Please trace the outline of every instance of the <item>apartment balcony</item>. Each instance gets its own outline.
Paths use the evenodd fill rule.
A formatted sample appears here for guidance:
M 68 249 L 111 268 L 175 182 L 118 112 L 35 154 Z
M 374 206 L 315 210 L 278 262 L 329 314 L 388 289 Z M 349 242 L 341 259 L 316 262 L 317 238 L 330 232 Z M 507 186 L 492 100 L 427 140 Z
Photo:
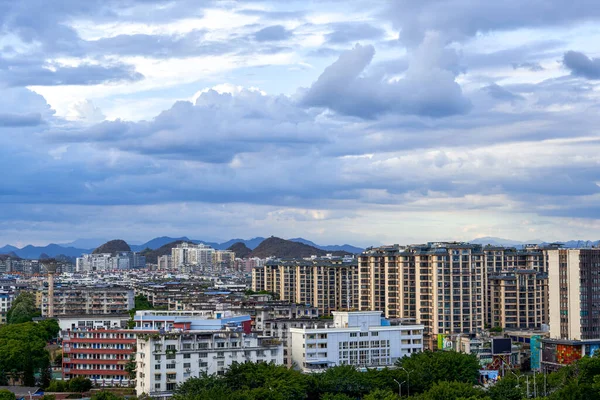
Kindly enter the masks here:
M 73 375 L 116 375 L 127 376 L 128 372 L 124 370 L 100 369 L 81 369 L 67 368 L 62 370 L 65 373 L 69 373 Z
M 126 354 L 128 355 L 133 353 L 133 349 L 98 349 L 70 348 L 65 348 L 62 350 L 66 353 L 79 354 Z
M 70 359 L 70 361 L 64 361 L 64 359 L 62 360 L 66 363 L 69 362 L 73 364 L 79 364 L 88 365 L 92 364 L 113 365 L 123 365 L 127 364 L 128 360 L 106 359 Z

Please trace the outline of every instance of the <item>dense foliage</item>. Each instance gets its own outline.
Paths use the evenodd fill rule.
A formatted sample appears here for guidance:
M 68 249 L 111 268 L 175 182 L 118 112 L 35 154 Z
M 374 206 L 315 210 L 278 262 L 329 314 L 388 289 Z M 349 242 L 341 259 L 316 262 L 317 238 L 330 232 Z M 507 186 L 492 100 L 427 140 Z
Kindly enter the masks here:
M 416 400 L 519 400 L 527 398 L 527 378 L 531 398 L 554 400 L 568 399 L 573 400 L 600 399 L 600 356 L 586 357 L 575 364 L 545 377 L 541 374 L 527 376 L 510 373 L 487 389 L 477 384 L 479 366 L 474 356 L 455 352 L 422 352 L 398 361 L 398 368 L 360 372 L 352 366 L 339 366 L 318 374 L 305 374 L 279 366 L 262 363 L 234 364 L 223 376 L 205 375 L 191 379 L 178 387 L 172 400 L 288 400 L 396 400 L 400 398 L 410 398 Z M 408 380 L 412 395 L 408 397 Z M 399 396 L 400 385 L 403 396 Z
M 0 384 L 15 383 L 20 381 L 27 386 L 34 386 L 36 382 L 34 376 L 35 371 L 40 371 L 43 379 L 47 379 L 50 366 L 50 357 L 46 347 L 47 342 L 56 337 L 60 328 L 55 320 L 46 320 L 38 323 L 29 322 L 18 324 L 11 324 L 0 327 Z
M 285 367 L 262 363 L 235 364 L 222 376 L 203 376 L 191 379 L 178 387 L 174 400 L 194 400 L 225 399 L 256 400 L 260 399 L 275 400 L 291 400 L 312 399 L 341 400 L 357 399 L 376 400 L 396 399 L 398 394 L 398 381 L 406 381 L 406 371 L 399 369 L 369 370 L 363 373 L 351 366 L 341 366 L 329 369 L 321 374 L 308 375 Z M 478 367 L 476 360 L 474 366 L 472 357 L 466 354 L 437 352 L 439 353 L 416 354 L 402 361 L 412 368 L 427 369 L 426 362 L 430 367 L 434 365 L 448 372 L 453 379 L 461 382 L 452 382 L 450 389 L 461 390 L 465 388 L 472 388 L 477 379 Z M 438 399 L 444 387 L 437 387 L 429 375 L 411 376 L 411 386 L 415 384 L 415 394 L 429 389 L 438 391 L 423 399 Z M 481 390 L 472 389 L 473 394 L 480 394 Z M 455 368 L 457 373 L 450 372 L 450 368 Z M 403 387 L 406 396 L 407 386 Z
M 41 312 L 36 306 L 34 294 L 29 292 L 21 292 L 12 303 L 11 307 L 7 313 L 7 324 L 18 324 L 32 321 L 33 318 L 41 316 Z

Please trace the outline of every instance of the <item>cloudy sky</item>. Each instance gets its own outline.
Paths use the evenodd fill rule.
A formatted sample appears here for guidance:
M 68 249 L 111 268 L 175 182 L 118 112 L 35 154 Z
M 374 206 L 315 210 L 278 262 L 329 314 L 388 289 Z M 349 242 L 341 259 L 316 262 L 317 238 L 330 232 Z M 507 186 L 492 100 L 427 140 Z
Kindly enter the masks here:
M 496 236 L 520 240 L 598 239 L 600 230 L 600 105 L 600 1 L 543 0 L 490 2 L 477 0 L 415 1 L 253 1 L 137 0 L 0 0 L 0 244 L 64 242 L 80 238 L 122 238 L 140 242 L 162 234 L 210 240 L 260 236 L 305 237 L 322 244 L 345 243 L 363 245 Z

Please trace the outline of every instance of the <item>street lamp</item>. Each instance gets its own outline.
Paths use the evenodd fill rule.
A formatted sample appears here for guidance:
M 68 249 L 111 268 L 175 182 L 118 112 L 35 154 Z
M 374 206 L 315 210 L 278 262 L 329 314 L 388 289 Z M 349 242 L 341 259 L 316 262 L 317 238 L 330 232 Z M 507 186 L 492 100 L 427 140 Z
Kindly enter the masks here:
M 399 397 L 401 397 L 401 388 L 404 383 L 406 383 L 406 381 L 400 382 L 399 383 L 396 379 L 392 379 L 398 384 L 399 388 Z
M 529 398 L 529 387 L 528 376 L 524 376 L 522 375 L 520 376 L 515 373 L 512 371 L 510 371 L 516 378 L 518 382 L 518 386 L 520 390 L 520 379 L 524 377 L 526 378 L 527 382 L 527 398 Z
M 403 370 L 407 375 L 407 394 L 409 398 L 410 396 L 410 373 L 413 371 L 409 371 L 407 370 L 403 367 L 399 367 L 399 369 Z

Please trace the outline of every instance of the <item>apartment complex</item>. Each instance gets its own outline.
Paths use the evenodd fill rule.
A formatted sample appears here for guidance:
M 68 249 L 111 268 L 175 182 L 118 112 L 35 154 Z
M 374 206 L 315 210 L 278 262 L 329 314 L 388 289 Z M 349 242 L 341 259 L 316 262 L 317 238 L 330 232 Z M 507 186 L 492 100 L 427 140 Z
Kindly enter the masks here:
M 169 270 L 173 268 L 172 256 L 170 255 L 162 255 L 164 256 L 159 256 L 157 260 L 157 268 L 160 270 Z
M 518 269 L 490 276 L 487 282 L 487 299 L 488 312 L 486 312 L 486 324 L 491 327 L 501 327 L 507 329 L 539 329 L 548 324 L 548 274 L 530 269 Z
M 280 366 L 283 362 L 283 349 L 279 340 L 250 333 L 243 323 L 251 321 L 249 316 L 231 317 L 224 320 L 182 316 L 171 325 L 169 330 L 165 329 L 159 334 L 142 334 L 137 336 L 137 346 L 138 350 L 136 391 L 139 397 L 143 392 L 154 398 L 167 398 L 171 396 L 175 387 L 190 378 L 204 373 L 211 374 L 222 374 L 235 362 L 271 362 Z
M 192 272 L 199 269 L 212 268 L 217 268 L 222 269 L 234 267 L 235 253 L 228 250 L 216 250 L 209 246 L 204 244 L 195 244 L 184 242 L 171 249 L 171 259 L 172 267 L 183 272 Z
M 301 328 L 290 328 L 291 342 L 291 358 L 293 363 L 304 372 L 319 372 L 333 366 L 344 365 L 351 365 L 359 367 L 377 367 L 381 368 L 393 366 L 398 359 L 423 350 L 423 325 L 391 325 L 388 321 L 381 318 L 381 312 L 377 311 L 367 312 L 333 312 L 334 320 L 332 326 L 324 327 L 313 327 L 309 325 Z
M 423 324 L 429 347 L 433 348 L 435 336 L 441 335 L 479 332 L 487 326 L 530 328 L 539 328 L 548 321 L 547 290 L 547 274 L 546 248 L 527 246 L 523 250 L 465 243 L 432 242 L 424 245 L 398 246 L 389 246 L 367 249 L 359 258 L 359 278 L 361 286 L 360 310 L 384 310 L 387 317 L 411 320 Z M 508 284 L 513 279 L 516 285 Z
M 54 291 L 54 316 L 69 315 L 83 315 L 90 314 L 94 315 L 107 314 L 123 314 L 134 308 L 134 290 L 119 286 L 67 286 L 65 287 L 56 287 Z M 48 292 L 45 288 L 40 294 L 39 299 L 43 317 L 48 315 Z
M 147 267 L 145 257 L 136 252 L 119 252 L 115 254 L 108 253 L 92 254 L 84 254 L 76 259 L 76 271 L 85 273 L 94 272 L 99 272 L 115 270 L 142 269 Z
M 79 376 L 86 377 L 97 385 L 106 386 L 125 386 L 129 384 L 130 376 L 125 367 L 135 353 L 136 334 L 133 330 L 97 329 L 76 329 L 62 331 L 62 338 L 63 342 L 62 377 L 67 380 Z
M 252 268 L 252 290 L 257 291 L 267 291 L 276 293 L 280 299 L 301 304 L 309 304 L 318 309 L 321 314 L 328 314 L 337 310 L 356 310 L 358 306 L 359 287 L 356 261 L 350 261 L 339 259 L 313 259 L 309 260 L 271 260 L 266 262 L 264 266 Z
M 573 340 L 583 340 L 600 339 L 600 248 L 589 248 L 587 249 L 554 249 L 548 251 L 548 258 L 549 280 L 548 278 L 550 321 L 550 338 Z

